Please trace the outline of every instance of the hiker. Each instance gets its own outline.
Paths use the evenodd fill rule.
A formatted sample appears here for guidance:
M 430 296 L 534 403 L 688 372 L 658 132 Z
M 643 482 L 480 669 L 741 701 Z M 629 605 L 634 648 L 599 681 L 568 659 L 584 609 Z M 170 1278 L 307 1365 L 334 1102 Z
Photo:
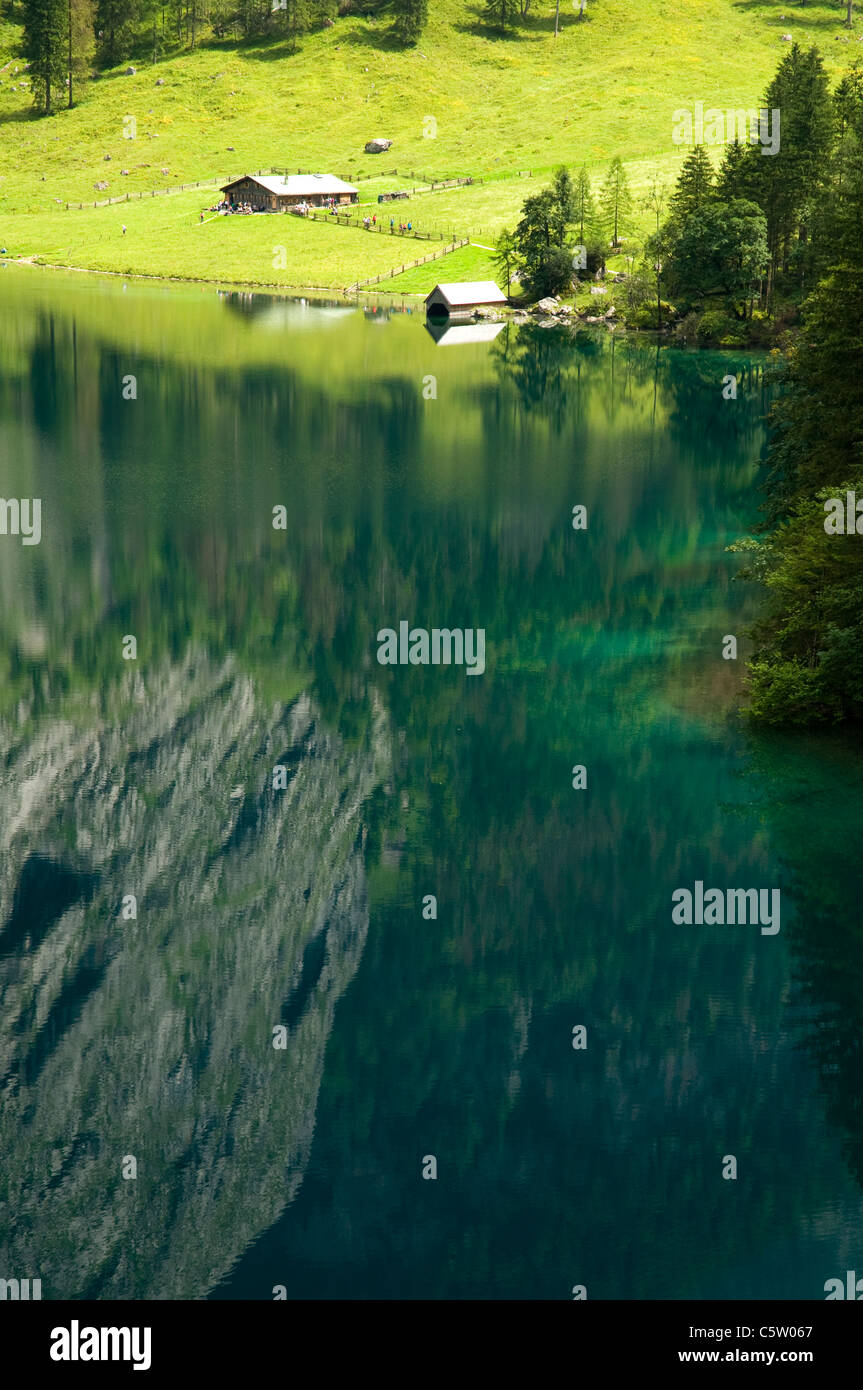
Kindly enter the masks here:
M 200 213 L 200 222 L 203 223 L 204 219 L 204 214 L 203 209 Z
M 391 217 L 390 222 L 390 229 L 392 233 L 394 229 L 394 219 L 395 218 Z
M 122 224 L 122 234 L 125 235 L 127 230 L 125 224 Z
M 376 214 L 373 214 L 372 219 L 372 225 L 376 227 Z
M 409 233 L 412 229 L 412 223 L 410 220 L 407 225 L 407 229 Z

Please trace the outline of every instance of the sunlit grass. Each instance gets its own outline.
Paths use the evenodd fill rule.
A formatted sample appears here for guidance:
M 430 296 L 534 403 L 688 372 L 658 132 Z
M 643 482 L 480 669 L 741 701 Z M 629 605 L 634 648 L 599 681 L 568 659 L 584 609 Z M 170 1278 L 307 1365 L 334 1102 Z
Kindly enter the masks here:
M 380 212 L 490 245 L 502 227 L 514 223 L 525 195 L 541 186 L 557 163 L 588 164 L 597 187 L 610 157 L 623 154 L 637 199 L 655 170 L 672 181 L 682 153 L 671 141 L 673 110 L 701 101 L 722 106 L 756 107 L 786 46 L 780 34 L 790 31 L 802 42 L 818 40 L 834 73 L 862 50 L 842 26 L 844 10 L 835 3 L 794 6 L 774 0 L 662 0 L 635 6 L 628 0 L 592 0 L 585 23 L 563 6 L 563 31 L 555 40 L 551 6 L 541 8 L 517 37 L 491 37 L 461 0 L 438 0 L 419 46 L 405 52 L 367 42 L 386 24 L 349 16 L 306 38 L 295 56 L 283 47 L 243 48 L 228 42 L 174 56 L 154 66 L 140 58 L 134 77 L 119 69 L 88 85 L 79 106 L 43 119 L 33 117 L 22 62 L 12 56 L 18 31 L 6 21 L 0 28 L 0 99 L 0 245 L 51 262 L 139 273 L 262 283 L 348 285 L 427 254 L 426 243 L 398 244 L 362 232 L 303 227 L 296 218 L 244 217 L 200 225 L 197 214 L 215 193 L 202 191 L 88 212 L 65 212 L 63 204 L 207 179 L 216 184 L 248 170 L 274 167 L 332 172 L 357 182 L 369 207 L 386 187 L 414 186 L 415 177 L 482 176 L 489 180 L 464 189 L 422 194 Z M 364 154 L 363 143 L 376 134 L 394 139 L 393 149 L 380 157 Z M 288 247 L 288 267 L 273 267 L 273 244 Z M 406 273 L 402 284 L 428 284 L 421 271 Z M 480 264 L 482 252 L 459 253 L 467 265 Z M 633 220 L 636 230 L 646 222 L 640 207 Z M 136 139 L 123 138 L 132 117 Z

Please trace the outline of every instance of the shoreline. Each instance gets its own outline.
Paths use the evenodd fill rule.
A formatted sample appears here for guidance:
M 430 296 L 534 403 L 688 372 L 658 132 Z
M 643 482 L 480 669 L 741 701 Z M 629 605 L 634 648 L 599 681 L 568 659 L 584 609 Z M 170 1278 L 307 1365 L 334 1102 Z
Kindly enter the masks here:
M 338 296 L 348 303 L 360 295 L 368 295 L 380 292 L 370 289 L 361 288 L 348 291 L 345 286 L 336 287 L 324 285 L 295 284 L 280 282 L 230 281 L 185 275 L 156 275 L 146 272 L 109 270 L 42 261 L 35 257 L 8 257 L 0 260 L 0 269 L 12 266 L 132 280 L 145 280 L 157 283 L 199 285 L 228 290 L 271 292 L 276 291 L 295 294 L 324 293 Z M 420 292 L 390 291 L 391 297 L 424 300 L 425 295 Z
M 338 299 L 347 306 L 360 307 L 360 296 L 391 302 L 416 301 L 411 307 L 419 308 L 427 296 L 419 291 L 382 291 L 370 288 L 351 290 L 324 285 L 286 284 L 280 282 L 224 281 L 192 276 L 162 276 L 141 272 L 125 272 L 39 261 L 31 257 L 0 259 L 0 271 L 11 266 L 27 269 L 85 275 L 130 281 L 143 281 L 159 285 L 185 285 L 212 288 L 218 292 L 280 295 L 286 298 L 301 299 L 307 296 L 325 296 Z M 608 319 L 602 316 L 585 320 L 577 311 L 567 315 L 537 313 L 535 304 L 527 306 L 510 304 L 500 310 L 500 319 L 471 318 L 468 322 L 492 322 L 513 323 L 517 328 L 529 324 L 545 328 L 560 327 L 635 335 L 684 350 L 694 351 L 756 354 L 770 352 L 770 348 L 760 344 L 725 345 L 709 342 L 676 342 L 668 332 L 627 324 L 624 318 Z

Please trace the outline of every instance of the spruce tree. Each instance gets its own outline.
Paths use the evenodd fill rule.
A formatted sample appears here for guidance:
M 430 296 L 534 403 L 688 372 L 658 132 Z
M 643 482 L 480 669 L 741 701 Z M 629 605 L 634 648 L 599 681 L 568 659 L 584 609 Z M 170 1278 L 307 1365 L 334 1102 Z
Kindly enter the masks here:
M 67 0 L 67 52 L 68 106 L 72 107 L 80 84 L 86 81 L 91 64 L 94 46 L 93 7 L 92 0 Z
M 518 248 L 515 233 L 505 228 L 499 235 L 496 241 L 494 258 L 496 267 L 500 276 L 506 283 L 506 293 L 509 297 L 511 284 L 518 262 Z
M 68 62 L 68 23 L 67 0 L 23 0 L 23 50 L 29 65 L 34 101 L 47 115 L 58 106 L 64 93 Z
M 772 278 L 788 269 L 794 255 L 807 240 L 813 215 L 825 195 L 834 130 L 834 114 L 823 60 L 815 46 L 805 52 L 796 42 L 782 61 L 766 93 L 764 105 L 769 114 L 777 110 L 781 113 L 779 148 L 775 154 L 764 154 L 754 146 L 751 165 L 756 197 L 766 215 Z
M 597 213 L 589 175 L 586 166 L 582 165 L 577 174 L 574 185 L 574 210 L 573 221 L 578 225 L 578 233 L 581 244 L 585 244 L 585 235 L 590 233 L 597 220 Z
M 675 190 L 670 199 L 671 212 L 675 221 L 681 225 L 694 213 L 702 210 L 711 197 L 714 190 L 715 177 L 712 163 L 704 145 L 697 145 L 688 154 L 681 169 Z
M 601 206 L 605 228 L 611 234 L 612 244 L 617 245 L 619 241 L 619 231 L 632 207 L 632 201 L 627 176 L 620 156 L 615 156 L 612 161 L 602 189 Z
M 428 16 L 428 0 L 392 0 L 392 11 L 394 15 L 393 32 L 398 41 L 405 46 L 412 46 L 417 42 L 427 22 Z
M 519 11 L 518 0 L 485 0 L 484 7 L 484 13 L 487 23 L 501 32 L 505 32 L 514 26 Z
M 133 23 L 137 14 L 136 0 L 96 0 L 96 29 L 100 36 L 98 54 L 100 63 L 106 67 L 113 67 L 128 57 Z
M 756 182 L 753 176 L 753 161 L 759 157 L 758 150 L 738 140 L 726 146 L 716 181 L 715 192 L 718 200 L 724 202 L 740 199 L 754 200 L 756 195 Z
M 575 188 L 569 172 L 564 165 L 556 169 L 553 177 L 552 190 L 554 197 L 554 210 L 552 226 L 552 241 L 558 245 L 565 245 L 570 227 L 575 219 Z

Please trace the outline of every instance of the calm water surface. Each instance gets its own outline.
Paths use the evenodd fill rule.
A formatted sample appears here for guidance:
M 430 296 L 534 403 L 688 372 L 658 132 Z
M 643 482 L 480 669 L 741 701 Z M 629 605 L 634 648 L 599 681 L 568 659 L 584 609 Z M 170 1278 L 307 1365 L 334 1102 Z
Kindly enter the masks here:
M 738 718 L 742 663 L 721 659 L 724 636 L 744 637 L 759 600 L 727 548 L 756 522 L 765 389 L 762 362 L 525 326 L 478 343 L 434 341 L 419 315 L 9 270 L 0 274 L 0 492 L 42 499 L 42 543 L 0 538 L 0 1277 L 42 1277 L 44 1298 L 215 1298 L 330 1297 L 568 1298 L 577 1283 L 593 1298 L 824 1298 L 824 1281 L 860 1264 L 863 1208 L 861 841 L 863 754 L 851 735 L 754 736 Z M 404 619 L 418 627 L 484 627 L 487 670 L 378 665 L 376 633 Z M 782 930 L 672 924 L 671 892 L 699 879 L 712 887 L 780 887 Z M 740 375 L 738 401 L 722 400 L 723 375 Z M 572 790 L 573 765 L 588 767 L 588 790 Z M 586 532 L 570 525 L 576 504 L 589 508 Z M 722 1180 L 723 1156 L 737 1157 L 737 1181 Z

